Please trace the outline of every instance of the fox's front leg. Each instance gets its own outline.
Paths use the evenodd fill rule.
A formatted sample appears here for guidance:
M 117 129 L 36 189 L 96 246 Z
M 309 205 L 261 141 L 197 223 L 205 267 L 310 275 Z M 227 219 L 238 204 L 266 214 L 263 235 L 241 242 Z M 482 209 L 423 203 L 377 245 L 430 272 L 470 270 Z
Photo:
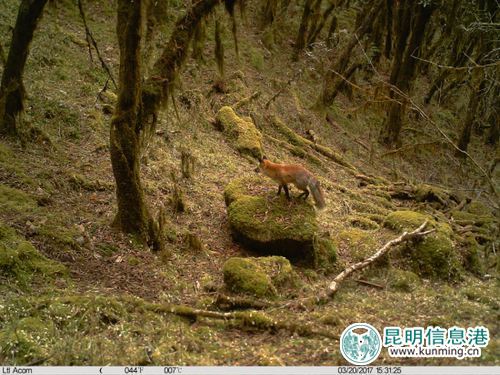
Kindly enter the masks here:
M 279 196 L 281 193 L 282 186 L 280 183 L 277 195 Z

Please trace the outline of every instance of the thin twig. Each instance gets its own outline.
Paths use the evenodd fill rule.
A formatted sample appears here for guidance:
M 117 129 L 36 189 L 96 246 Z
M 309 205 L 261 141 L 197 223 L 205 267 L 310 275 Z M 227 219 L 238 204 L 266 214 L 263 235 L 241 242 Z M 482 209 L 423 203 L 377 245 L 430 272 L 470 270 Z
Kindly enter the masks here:
M 117 90 L 118 87 L 110 69 L 103 59 L 102 57 L 96 41 L 93 36 L 87 24 L 85 14 L 82 3 L 82 0 L 78 0 L 78 4 L 80 15 L 82 19 L 85 28 L 87 44 L 89 45 L 89 53 L 92 61 L 91 46 L 90 48 L 89 39 L 92 44 L 101 63 L 102 68 L 104 69 L 113 83 Z
M 279 95 L 281 95 L 286 88 L 303 72 L 300 70 L 298 70 L 287 82 L 287 83 L 280 88 L 266 103 L 265 105 L 265 109 L 268 109 L 271 103 L 277 99 Z
M 473 66 L 460 66 L 456 67 L 454 66 L 444 65 L 425 59 L 419 57 L 412 54 L 411 57 L 420 61 L 425 62 L 442 69 L 446 69 L 459 71 L 466 70 L 477 69 L 481 69 L 495 67 L 500 65 L 500 61 L 499 61 L 492 63 L 481 65 L 476 62 L 472 59 L 466 54 L 464 53 L 465 56 L 469 58 L 469 60 L 475 65 Z

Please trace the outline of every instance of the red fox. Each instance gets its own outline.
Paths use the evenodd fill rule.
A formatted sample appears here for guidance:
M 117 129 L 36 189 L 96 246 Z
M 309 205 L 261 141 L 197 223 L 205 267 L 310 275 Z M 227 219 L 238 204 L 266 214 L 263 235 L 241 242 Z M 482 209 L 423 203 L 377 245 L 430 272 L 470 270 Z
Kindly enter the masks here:
M 287 184 L 292 183 L 299 189 L 303 191 L 299 196 L 307 199 L 310 189 L 318 209 L 323 209 L 326 205 L 323 194 L 320 187 L 320 183 L 313 175 L 313 174 L 303 167 L 299 165 L 289 164 L 283 164 L 273 163 L 264 156 L 263 156 L 257 169 L 257 171 L 261 170 L 261 172 L 275 181 L 279 183 L 278 196 L 281 192 L 282 187 L 283 188 L 288 199 L 291 199 L 290 196 Z

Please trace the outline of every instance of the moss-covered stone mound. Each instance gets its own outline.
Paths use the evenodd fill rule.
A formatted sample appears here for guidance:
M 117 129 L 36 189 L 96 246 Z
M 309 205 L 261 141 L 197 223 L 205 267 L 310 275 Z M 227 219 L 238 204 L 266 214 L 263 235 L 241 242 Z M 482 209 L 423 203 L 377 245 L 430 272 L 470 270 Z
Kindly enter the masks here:
M 27 287 L 32 280 L 36 277 L 38 281 L 42 280 L 45 281 L 67 274 L 66 268 L 62 264 L 48 259 L 35 249 L 32 244 L 21 237 L 11 228 L 0 223 L 0 276 L 7 279 L 22 288 Z
M 235 239 L 248 249 L 263 255 L 281 255 L 293 261 L 324 267 L 326 262 L 335 260 L 335 250 L 333 246 L 325 246 L 326 238 L 318 239 L 318 227 L 314 207 L 307 201 L 294 198 L 289 202 L 284 195 L 276 196 L 276 186 L 261 176 L 255 176 L 236 179 L 229 183 L 225 190 L 225 201 L 228 208 L 229 222 Z
M 419 227 L 425 220 L 429 220 L 429 226 L 435 228 L 437 231 L 427 236 L 423 240 L 416 243 L 410 243 L 406 245 L 403 253 L 409 257 L 413 271 L 423 277 L 433 277 L 447 280 L 459 278 L 462 270 L 459 254 L 458 254 L 451 239 L 452 231 L 450 226 L 446 223 L 438 222 L 428 215 L 413 211 L 396 211 L 387 215 L 383 225 L 399 232 L 407 231 L 411 231 Z
M 286 258 L 278 256 L 269 256 L 271 257 L 248 258 L 234 257 L 227 260 L 223 267 L 224 281 L 228 289 L 237 293 L 246 293 L 261 297 L 276 297 L 283 288 L 292 286 L 296 284 L 296 278 L 290 263 Z
M 228 106 L 223 106 L 218 112 L 216 116 L 216 122 L 217 126 L 226 136 L 234 146 L 241 154 L 245 154 L 258 159 L 262 157 L 262 134 L 248 118 L 242 118 L 237 115 L 232 108 Z

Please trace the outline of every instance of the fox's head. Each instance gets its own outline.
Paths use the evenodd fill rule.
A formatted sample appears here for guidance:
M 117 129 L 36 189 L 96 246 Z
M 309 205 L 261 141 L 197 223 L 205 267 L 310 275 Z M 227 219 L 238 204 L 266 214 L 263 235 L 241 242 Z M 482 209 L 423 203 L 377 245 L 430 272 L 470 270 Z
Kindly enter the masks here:
M 257 173 L 261 172 L 264 168 L 266 163 L 266 161 L 268 161 L 267 157 L 264 154 L 259 160 L 259 164 L 255 171 Z

